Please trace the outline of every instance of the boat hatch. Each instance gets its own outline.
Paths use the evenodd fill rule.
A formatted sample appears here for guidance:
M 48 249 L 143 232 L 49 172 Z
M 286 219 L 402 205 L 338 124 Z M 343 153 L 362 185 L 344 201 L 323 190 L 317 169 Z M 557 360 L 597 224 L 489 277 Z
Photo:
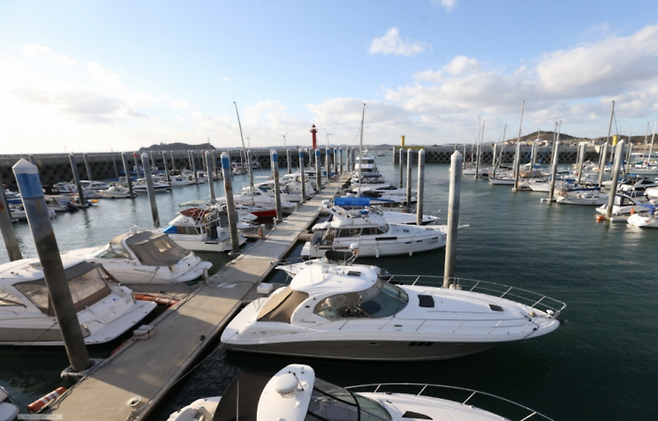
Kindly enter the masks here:
M 490 304 L 492 303 L 488 304 L 489 308 L 494 311 L 503 312 L 504 310 L 501 306 L 494 304 Z
M 429 295 L 418 295 L 419 301 L 419 307 L 431 308 L 435 308 L 435 303 L 433 297 Z
M 361 272 L 357 271 L 348 271 L 347 275 L 350 276 L 356 277 L 360 277 L 361 276 Z
M 272 296 L 260 310 L 257 317 L 257 321 L 270 322 L 279 322 L 290 323 L 292 316 L 296 308 L 310 296 L 306 292 L 296 291 L 289 287 L 285 287 L 285 289 Z
M 402 418 L 421 419 L 426 420 L 432 420 L 432 418 L 426 415 L 411 411 L 407 411 L 402 415 Z

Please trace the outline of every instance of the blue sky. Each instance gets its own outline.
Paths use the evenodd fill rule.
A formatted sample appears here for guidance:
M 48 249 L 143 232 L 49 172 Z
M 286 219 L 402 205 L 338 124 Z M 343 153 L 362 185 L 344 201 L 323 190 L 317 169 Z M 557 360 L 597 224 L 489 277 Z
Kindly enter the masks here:
M 212 143 L 217 149 L 241 145 L 233 101 L 238 105 L 245 135 L 252 147 L 282 146 L 284 133 L 288 145 L 310 145 L 310 124 L 318 126 L 320 141 L 350 145 L 357 141 L 363 103 L 366 103 L 364 137 L 366 144 L 397 143 L 403 133 L 410 144 L 472 143 L 476 140 L 479 118 L 486 122 L 484 141 L 498 141 L 507 123 L 507 139 L 516 136 L 522 99 L 526 101 L 522 133 L 553 129 L 555 122 L 561 119 L 563 132 L 577 136 L 603 136 L 607 131 L 611 101 L 616 100 L 616 120 L 612 133 L 643 135 L 658 115 L 658 1 L 577 1 L 449 0 L 415 1 L 56 1 L 0 1 L 0 133 L 3 153 L 129 151 L 160 142 Z

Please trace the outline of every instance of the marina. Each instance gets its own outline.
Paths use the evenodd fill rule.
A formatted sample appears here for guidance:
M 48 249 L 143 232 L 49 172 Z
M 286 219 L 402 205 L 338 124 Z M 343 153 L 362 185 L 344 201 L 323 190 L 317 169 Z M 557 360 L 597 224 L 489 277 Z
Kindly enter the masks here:
M 650 256 L 658 244 L 654 230 L 643 230 L 624 224 L 596 223 L 594 207 L 568 207 L 540 201 L 540 195 L 490 185 L 486 180 L 462 176 L 460 223 L 469 225 L 458 231 L 456 276 L 495 282 L 538 292 L 569 304 L 560 316 L 568 322 L 548 336 L 504 345 L 472 355 L 444 361 L 375 363 L 367 362 L 330 361 L 229 352 L 216 342 L 204 350 L 190 351 L 199 347 L 199 330 L 217 335 L 231 313 L 239 309 L 242 296 L 272 270 L 271 261 L 300 255 L 303 244 L 289 241 L 293 233 L 309 229 L 324 199 L 335 191 L 332 187 L 277 225 L 263 245 L 259 242 L 247 244 L 245 255 L 232 260 L 223 253 L 216 265 L 226 267 L 212 276 L 213 281 L 180 301 L 156 327 L 152 336 L 127 348 L 120 348 L 111 358 L 130 362 L 119 372 L 110 372 L 113 362 L 73 388 L 73 392 L 56 406 L 54 413 L 65 413 L 65 419 L 87 419 L 99 417 L 88 401 L 93 400 L 105 419 L 126 419 L 134 408 L 126 404 L 134 396 L 142 397 L 134 407 L 148 407 L 146 400 L 166 396 L 156 407 L 148 408 L 148 419 L 165 420 L 171 413 L 199 398 L 220 395 L 239 370 L 255 369 L 273 374 L 289 363 L 309 363 L 322 378 L 341 386 L 369 383 L 405 382 L 446 384 L 493 393 L 534 408 L 553 419 L 649 419 L 653 411 L 658 336 L 650 323 L 656 315 L 652 303 L 658 289 L 654 282 Z M 52 221 L 61 251 L 65 251 L 105 244 L 109 239 L 135 225 L 144 228 L 152 226 L 147 198 L 143 195 L 129 201 L 100 201 L 90 208 L 60 215 Z M 0 367 L 0 382 L 17 400 L 28 403 L 63 384 L 58 373 L 68 365 L 64 351 L 52 350 L 45 359 L 43 350 L 1 348 L 8 362 Z M 395 274 L 442 275 L 445 250 L 440 249 L 400 256 L 359 257 L 356 263 L 380 266 Z M 448 166 L 439 164 L 425 166 L 424 211 L 446 216 L 448 192 Z M 179 203 L 208 197 L 208 185 L 193 185 L 156 195 L 162 221 L 177 215 Z M 13 224 L 24 255 L 36 256 L 27 224 Z M 208 305 L 191 306 L 192 299 L 207 298 L 218 293 L 223 303 L 215 314 Z M 398 168 L 385 158 L 378 158 L 377 165 L 387 180 L 395 180 Z M 153 360 L 167 369 L 155 368 L 139 381 L 132 374 Z M 176 355 L 166 352 L 171 341 L 182 342 L 189 349 Z M 248 280 L 244 285 L 225 286 L 238 276 L 237 271 Z M 163 335 L 165 323 L 171 323 L 177 336 Z M 287 277 L 274 273 L 269 281 L 285 283 Z M 98 399 L 107 389 L 115 399 Z M 182 367 L 195 369 L 175 381 L 185 371 Z M 221 182 L 215 182 L 217 191 L 222 194 Z M 2 253 L 0 263 L 8 261 L 7 255 Z M 192 322 L 199 323 L 201 328 L 190 328 Z

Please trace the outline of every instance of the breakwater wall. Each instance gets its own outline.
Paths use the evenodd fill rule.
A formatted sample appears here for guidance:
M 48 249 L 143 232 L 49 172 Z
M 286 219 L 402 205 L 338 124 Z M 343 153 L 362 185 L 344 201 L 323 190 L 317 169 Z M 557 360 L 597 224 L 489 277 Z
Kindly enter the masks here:
M 32 161 L 39 169 L 43 185 L 51 185 L 61 181 L 71 181 L 73 177 L 68 154 L 17 154 L 13 155 L 0 155 L 0 179 L 13 191 L 18 188 L 11 167 L 22 158 Z M 99 153 L 74 154 L 77 168 L 82 179 L 101 180 L 115 179 L 124 175 L 121 153 L 116 152 Z M 452 153 L 457 149 L 463 154 L 467 163 L 475 154 L 473 145 L 446 146 L 426 146 L 426 163 L 449 164 Z M 167 165 L 169 169 L 191 169 L 191 158 L 197 168 L 203 168 L 203 160 L 200 151 L 166 151 Z M 577 156 L 577 146 L 567 146 L 560 149 L 559 163 L 575 163 Z M 252 149 L 252 155 L 262 168 L 270 168 L 270 149 Z M 536 148 L 537 163 L 549 164 L 552 158 L 551 146 Z M 229 153 L 232 161 L 240 162 L 241 149 L 215 151 L 216 165 L 220 166 L 220 156 L 223 151 Z M 153 165 L 159 169 L 164 169 L 164 160 L 163 153 L 159 151 L 150 153 Z M 513 163 L 515 151 L 514 147 L 510 146 L 503 149 L 502 156 L 502 163 Z M 491 163 L 493 159 L 493 149 L 483 147 L 481 162 L 485 164 Z M 286 149 L 280 148 L 277 150 L 279 166 L 284 167 L 288 166 Z M 521 146 L 521 162 L 530 162 L 531 146 Z M 585 160 L 598 160 L 598 153 L 592 145 L 586 149 Z M 375 150 L 392 152 L 394 162 L 398 163 L 400 147 L 393 148 L 375 148 Z M 299 162 L 298 153 L 295 148 L 291 153 L 292 168 L 297 168 Z M 136 166 L 134 155 L 131 151 L 128 155 L 128 165 L 132 168 Z M 303 149 L 305 164 L 309 163 L 309 149 Z M 344 163 L 346 163 L 346 147 L 342 147 L 344 154 Z M 137 165 L 141 167 L 141 159 L 138 154 Z M 321 149 L 323 160 L 325 155 L 325 149 Z M 406 147 L 403 153 L 406 161 Z M 410 147 L 417 150 L 422 147 Z M 413 160 L 417 159 L 416 153 Z

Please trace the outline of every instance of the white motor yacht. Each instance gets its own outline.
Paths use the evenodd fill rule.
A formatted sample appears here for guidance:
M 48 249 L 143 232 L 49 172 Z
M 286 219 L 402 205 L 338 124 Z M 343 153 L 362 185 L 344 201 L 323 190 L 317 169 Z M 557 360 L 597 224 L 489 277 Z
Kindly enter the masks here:
M 107 244 L 100 247 L 92 247 L 66 252 L 61 256 L 80 258 L 89 262 L 102 264 L 108 272 L 125 284 L 164 284 L 186 282 L 194 280 L 203 276 L 205 271 L 213 265 L 209 262 L 203 261 L 191 251 L 178 245 L 165 234 L 161 232 L 142 230 L 131 230 L 114 238 Z
M 362 265 L 343 266 L 324 264 L 311 264 L 301 270 L 286 287 L 277 289 L 269 297 L 257 299 L 245 307 L 226 327 L 220 339 L 230 350 L 295 356 L 355 360 L 384 360 L 399 361 L 447 359 L 479 352 L 501 344 L 541 336 L 557 329 L 561 322 L 556 318 L 566 305 L 556 300 L 516 288 L 483 282 L 456 281 L 454 288 L 442 288 L 443 280 L 437 277 L 415 277 L 382 276 L 379 267 Z M 409 285 L 393 284 L 410 278 L 413 283 Z M 421 282 L 428 279 L 435 286 L 420 286 Z M 513 297 L 524 304 L 503 297 Z
M 222 396 L 199 399 L 170 415 L 167 421 L 226 421 L 238 419 L 245 421 L 267 421 L 284 420 L 288 421 L 325 420 L 357 421 L 361 420 L 376 421 L 433 420 L 438 421 L 501 421 L 510 419 L 495 413 L 505 411 L 514 414 L 524 420 L 549 420 L 551 419 L 529 408 L 490 394 L 462 388 L 439 385 L 400 384 L 364 385 L 342 388 L 316 377 L 313 369 L 309 365 L 290 364 L 272 376 L 247 372 L 241 372 L 228 387 Z M 461 401 L 455 401 L 455 391 L 460 392 Z M 413 388 L 403 393 L 405 386 Z
M 110 185 L 104 182 L 92 180 L 80 180 L 80 183 L 82 187 L 86 192 L 87 190 L 94 191 L 99 191 L 106 190 L 110 188 Z
M 175 242 L 182 247 L 193 251 L 216 252 L 230 251 L 232 247 L 229 228 L 222 225 L 220 210 L 216 207 L 196 208 L 190 208 L 180 211 L 178 216 L 169 222 L 169 226 L 163 229 L 163 232 L 169 236 Z M 245 236 L 239 231 L 239 244 L 242 245 L 246 242 Z
M 262 209 L 262 213 L 254 213 L 256 216 L 261 217 L 276 216 L 276 207 L 275 198 L 259 190 L 255 189 L 252 191 L 248 188 L 243 190 L 240 194 L 234 194 L 234 204 L 255 207 L 258 209 Z M 281 200 L 282 213 L 289 214 L 294 211 L 294 204 L 290 202 Z M 224 204 L 226 200 L 223 196 L 222 198 L 218 198 L 218 203 Z M 267 212 L 268 209 L 271 212 Z
M 349 212 L 354 216 L 358 216 L 363 209 L 377 214 L 381 214 L 388 224 L 394 224 L 417 225 L 417 217 L 416 213 L 404 212 L 386 211 L 378 206 L 371 206 L 371 201 L 367 198 L 343 197 L 335 197 L 334 204 Z M 423 215 L 421 225 L 438 224 L 439 218 L 433 215 Z M 316 224 L 312 227 L 311 231 L 325 230 L 331 227 L 331 216 L 327 221 Z
M 156 303 L 135 300 L 131 290 L 119 284 L 122 279 L 110 276 L 100 265 L 89 263 L 79 259 L 63 258 L 62 261 L 85 342 L 89 345 L 108 342 L 120 336 L 139 322 L 155 308 Z M 0 345 L 54 345 L 58 346 L 63 345 L 63 340 L 46 285 L 42 268 L 37 258 L 19 260 L 0 265 Z
M 446 227 L 437 225 L 423 226 L 389 224 L 380 212 L 372 212 L 368 209 L 364 209 L 355 214 L 341 207 L 325 201 L 322 206 L 332 215 L 326 231 L 317 231 L 311 240 L 304 244 L 301 255 L 305 257 L 321 257 L 329 250 L 341 250 L 358 249 L 359 256 L 381 256 L 407 254 L 411 255 L 416 252 L 438 249 L 446 246 Z
M 167 192 L 171 190 L 170 185 L 166 181 L 159 178 L 153 177 L 153 188 L 155 193 L 162 192 Z M 135 181 L 133 188 L 134 193 L 147 193 L 147 184 L 145 178 L 140 178 Z
M 101 198 L 109 199 L 126 198 L 131 198 L 130 192 L 128 188 L 123 186 L 119 184 L 112 184 L 108 189 L 100 191 L 99 192 Z M 137 194 L 133 193 L 132 197 L 135 197 Z
M 655 206 L 647 206 L 645 210 L 638 212 L 628 216 L 627 221 L 628 224 L 634 226 L 642 228 L 658 228 L 658 213 Z
M 563 204 L 594 206 L 600 206 L 606 203 L 608 199 L 607 195 L 600 192 L 599 188 L 584 188 L 580 189 L 576 188 L 576 189 L 563 190 L 556 193 L 556 203 Z
M 647 210 L 647 206 L 653 208 L 653 206 L 645 200 L 642 200 L 641 197 L 632 197 L 628 195 L 620 193 L 615 194 L 611 215 L 613 215 L 617 221 L 623 218 L 629 217 L 632 214 Z M 608 206 L 607 200 L 604 204 L 596 208 L 596 211 L 601 214 L 607 214 Z
M 301 188 L 302 184 L 301 175 L 298 171 L 297 173 L 286 174 L 280 177 L 281 184 L 286 185 L 292 193 L 301 194 L 302 190 Z M 306 195 L 310 197 L 316 193 L 314 186 L 310 182 L 309 177 L 305 174 L 305 191 Z

